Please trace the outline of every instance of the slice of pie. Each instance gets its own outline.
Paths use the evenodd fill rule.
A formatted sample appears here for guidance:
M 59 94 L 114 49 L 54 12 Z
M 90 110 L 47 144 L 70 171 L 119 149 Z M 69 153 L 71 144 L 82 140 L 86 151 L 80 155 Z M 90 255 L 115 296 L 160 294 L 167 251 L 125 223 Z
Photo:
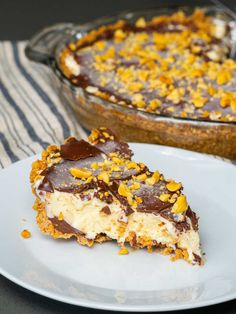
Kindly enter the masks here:
M 37 212 L 37 222 L 41 231 L 54 237 L 67 239 L 75 236 L 80 244 L 91 246 L 96 242 L 102 242 L 114 239 L 122 248 L 120 253 L 127 253 L 126 243 L 135 248 L 147 248 L 150 252 L 154 249 L 164 254 L 171 254 L 173 260 L 182 258 L 192 264 L 203 264 L 198 231 L 198 219 L 187 203 L 186 196 L 182 194 L 182 184 L 173 180 L 166 180 L 162 174 L 157 171 L 153 172 L 143 163 L 134 162 L 131 158 L 133 154 L 127 143 L 119 141 L 111 131 L 103 128 L 93 130 L 87 142 L 73 137 L 68 138 L 62 146 L 49 146 L 42 154 L 42 159 L 33 163 L 30 178 L 33 191 L 36 196 L 34 208 Z

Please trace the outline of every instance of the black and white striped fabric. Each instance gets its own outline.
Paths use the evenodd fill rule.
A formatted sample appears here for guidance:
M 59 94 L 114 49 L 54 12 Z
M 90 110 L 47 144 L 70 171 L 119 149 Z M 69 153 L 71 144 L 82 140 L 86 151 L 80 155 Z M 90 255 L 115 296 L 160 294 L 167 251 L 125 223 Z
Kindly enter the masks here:
M 16 161 L 27 157 L 39 152 L 49 144 L 54 143 L 61 143 L 66 138 L 71 135 L 81 138 L 85 138 L 87 134 L 76 119 L 73 113 L 68 106 L 63 106 L 53 88 L 50 84 L 48 69 L 44 66 L 29 61 L 25 56 L 24 52 L 25 42 L 6 42 L 0 42 L 0 167 L 3 168 Z

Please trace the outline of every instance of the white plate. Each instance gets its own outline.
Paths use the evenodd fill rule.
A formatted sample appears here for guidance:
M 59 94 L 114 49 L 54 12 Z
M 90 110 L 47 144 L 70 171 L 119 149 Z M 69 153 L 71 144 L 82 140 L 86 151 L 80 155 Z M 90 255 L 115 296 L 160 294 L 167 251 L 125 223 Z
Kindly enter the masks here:
M 235 298 L 236 294 L 236 194 L 236 167 L 230 164 L 212 157 L 178 149 L 144 144 L 132 144 L 136 160 L 146 162 L 151 169 L 159 168 L 167 177 L 182 181 L 191 207 L 200 215 L 200 233 L 203 249 L 206 254 L 206 262 L 204 267 L 192 266 L 183 261 L 171 262 L 168 256 L 163 256 L 155 253 L 150 254 L 145 250 L 139 250 L 123 256 L 117 255 L 118 249 L 116 243 L 107 243 L 89 248 L 78 245 L 75 241 L 54 240 L 40 233 L 35 222 L 35 213 L 31 208 L 34 201 L 31 191 L 28 178 L 31 164 L 35 157 L 21 161 L 0 172 L 0 184 L 1 188 L 0 201 L 1 206 L 0 229 L 0 273 L 14 282 L 41 295 L 72 304 L 101 309 L 132 311 L 163 311 L 192 308 L 214 304 Z M 32 237 L 26 240 L 20 237 L 20 232 L 26 228 L 31 231 Z

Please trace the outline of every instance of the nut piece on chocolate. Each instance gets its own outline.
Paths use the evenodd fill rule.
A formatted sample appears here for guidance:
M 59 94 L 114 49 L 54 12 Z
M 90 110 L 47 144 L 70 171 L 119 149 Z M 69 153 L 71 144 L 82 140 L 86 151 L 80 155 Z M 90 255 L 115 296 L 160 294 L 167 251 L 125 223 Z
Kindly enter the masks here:
M 191 119 L 236 122 L 236 61 L 229 58 L 232 44 L 230 23 L 217 20 L 216 18 L 206 15 L 200 10 L 195 10 L 194 14 L 187 16 L 182 10 L 171 15 L 157 16 L 147 21 L 141 17 L 134 23 L 121 20 L 114 24 L 106 25 L 93 30 L 76 42 L 70 43 L 61 52 L 59 65 L 62 71 L 72 84 L 79 86 L 89 93 L 116 104 L 159 115 Z M 101 142 L 106 138 L 102 134 Z
M 132 160 L 133 153 L 128 144 L 120 141 L 109 129 L 101 128 L 92 131 L 87 142 L 72 137 L 68 139 L 58 148 L 54 150 L 49 147 L 42 155 L 42 159 L 33 163 L 30 179 L 33 191 L 36 196 L 36 201 L 34 207 L 38 212 L 37 221 L 41 231 L 54 237 L 67 239 L 74 236 L 80 244 L 91 246 L 96 242 L 102 242 L 114 239 L 122 248 L 127 243 L 136 248 L 146 248 L 151 252 L 155 247 L 171 254 L 173 260 L 181 258 L 192 264 L 202 264 L 202 257 L 198 232 L 198 219 L 195 213 L 191 210 L 186 197 L 183 193 L 183 187 L 181 183 L 174 180 L 166 180 L 163 174 L 158 171 L 152 171 L 143 162 L 136 162 Z

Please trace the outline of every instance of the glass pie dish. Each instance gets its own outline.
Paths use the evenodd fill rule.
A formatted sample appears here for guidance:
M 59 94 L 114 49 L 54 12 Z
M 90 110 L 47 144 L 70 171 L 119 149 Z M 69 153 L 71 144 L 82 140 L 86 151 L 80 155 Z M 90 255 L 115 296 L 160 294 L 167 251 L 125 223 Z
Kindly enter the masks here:
M 161 8 L 136 12 L 131 12 L 122 14 L 109 18 L 104 18 L 82 25 L 77 25 L 66 23 L 58 24 L 44 29 L 34 36 L 27 45 L 25 51 L 28 58 L 34 61 L 47 65 L 51 70 L 51 81 L 62 101 L 72 107 L 81 124 L 88 129 L 104 126 L 112 129 L 121 139 L 126 141 L 155 143 L 163 145 L 173 146 L 206 153 L 214 154 L 232 159 L 236 159 L 236 121 L 211 121 L 200 119 L 194 119 L 183 117 L 175 117 L 143 111 L 136 108 L 122 105 L 95 95 L 81 86 L 74 84 L 63 72 L 60 65 L 60 56 L 63 50 L 69 44 L 84 38 L 88 33 L 104 25 L 109 25 L 114 23 L 119 20 L 127 21 L 133 24 L 140 17 L 150 20 L 153 16 L 169 15 L 180 9 L 189 15 L 194 11 L 194 7 L 175 8 Z M 215 17 L 219 21 L 232 23 L 234 32 L 235 22 L 235 16 L 223 8 L 214 6 L 210 6 L 201 8 L 205 14 Z M 231 53 L 233 53 L 235 44 L 233 36 L 231 37 Z

